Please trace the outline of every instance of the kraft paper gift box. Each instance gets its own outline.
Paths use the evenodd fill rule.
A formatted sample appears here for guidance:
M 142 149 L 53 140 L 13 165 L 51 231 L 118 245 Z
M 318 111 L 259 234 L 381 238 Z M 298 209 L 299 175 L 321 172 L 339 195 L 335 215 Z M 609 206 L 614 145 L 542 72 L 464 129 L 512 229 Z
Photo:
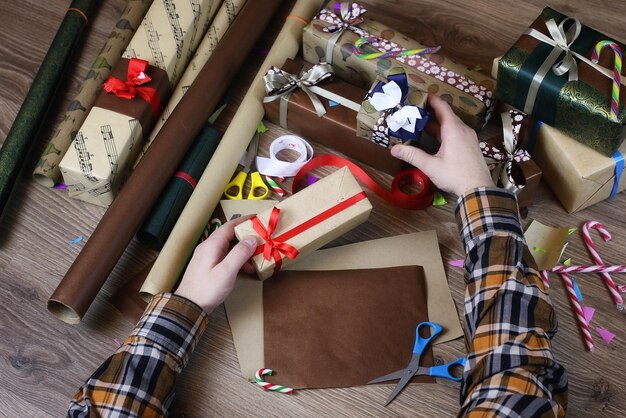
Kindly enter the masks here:
M 270 122 L 281 125 L 295 133 L 341 153 L 355 160 L 392 175 L 398 174 L 404 167 L 403 162 L 391 156 L 389 151 L 363 138 L 357 136 L 357 113 L 363 99 L 367 93 L 365 89 L 352 85 L 329 74 L 323 77 L 313 75 L 309 72 L 311 64 L 291 60 L 287 60 L 281 69 L 271 69 L 266 77 L 266 90 L 269 96 L 264 101 L 265 116 Z M 320 81 L 311 88 L 326 112 L 320 116 L 310 96 L 300 88 L 287 85 L 290 75 L 300 80 L 303 76 L 308 80 Z M 327 74 L 328 66 L 319 66 L 321 75 Z M 280 77 L 279 73 L 285 77 Z
M 136 157 L 140 149 L 144 137 L 154 124 L 160 110 L 160 103 L 164 103 L 169 95 L 169 80 L 164 70 L 151 66 L 144 70 L 133 67 L 146 61 L 121 59 L 110 75 L 122 84 L 129 78 L 138 77 L 139 71 L 152 79 L 148 82 L 135 87 L 137 94 L 133 99 L 120 97 L 112 92 L 101 91 L 91 111 L 81 129 L 77 132 L 70 148 L 60 163 L 60 168 L 70 196 L 91 203 L 106 207 L 111 204 L 129 170 L 129 165 Z M 141 97 L 141 91 L 154 97 Z M 129 63 L 131 68 L 135 75 L 129 74 Z
M 499 61 L 497 88 L 497 98 L 527 113 L 605 155 L 610 156 L 619 148 L 626 135 L 626 112 L 623 106 L 619 106 L 618 120 L 614 121 L 610 110 L 614 62 L 614 55 L 610 50 L 601 52 L 599 63 L 595 64 L 591 60 L 595 45 L 600 41 L 610 39 L 601 33 L 583 25 L 579 21 L 566 17 L 547 6 L 529 28 Z M 554 38 L 564 38 L 571 52 L 565 53 Z M 626 88 L 622 82 L 620 97 L 626 97 Z M 616 42 L 623 51 L 626 45 Z M 560 70 L 568 72 L 562 75 L 555 74 Z
M 372 209 L 370 202 L 350 171 L 344 167 L 284 200 L 271 209 L 265 211 L 237 226 L 234 231 L 237 239 L 242 240 L 250 235 L 256 238 L 258 246 L 252 260 L 259 278 L 265 280 L 281 269 L 299 260 L 353 228 L 366 221 Z
M 610 158 L 590 149 L 581 143 L 550 126 L 543 124 L 538 128 L 536 140 L 532 150 L 533 158 L 543 171 L 545 180 L 566 210 L 571 213 L 576 212 L 608 198 L 613 195 L 626 189 L 626 176 L 622 175 L 624 164 L 623 157 L 626 153 L 626 142 L 622 144 L 618 151 Z
M 422 133 L 429 119 L 429 113 L 425 110 L 427 94 L 413 87 L 409 87 L 406 73 L 390 75 L 385 79 L 379 78 L 371 87 L 362 103 L 357 118 L 357 135 L 369 139 L 381 147 L 388 148 L 401 143 L 409 143 L 422 148 L 431 153 L 438 151 L 439 143 L 432 137 L 422 137 Z
M 425 55 L 390 56 L 371 59 L 358 58 L 380 52 L 396 52 L 418 50 L 425 50 L 424 46 L 389 27 L 369 17 L 364 7 L 357 3 L 330 1 L 322 11 L 304 28 L 303 39 L 303 57 L 311 63 L 324 62 L 331 63 L 339 77 L 363 88 L 369 88 L 379 75 L 385 78 L 388 74 L 407 73 L 411 85 L 429 93 L 438 95 L 451 104 L 454 111 L 466 123 L 476 129 L 480 129 L 492 115 L 494 80 L 488 76 L 471 70 L 436 52 Z M 359 46 L 359 52 L 355 54 L 354 46 L 358 39 L 368 37 L 372 42 Z
M 515 110 L 507 110 L 500 115 L 502 122 L 502 129 L 500 133 L 492 138 L 481 142 L 480 146 L 492 173 L 494 184 L 516 193 L 519 208 L 531 205 L 535 198 L 542 175 L 542 171 L 530 155 L 526 149 L 528 142 L 529 130 L 529 117 L 522 112 Z

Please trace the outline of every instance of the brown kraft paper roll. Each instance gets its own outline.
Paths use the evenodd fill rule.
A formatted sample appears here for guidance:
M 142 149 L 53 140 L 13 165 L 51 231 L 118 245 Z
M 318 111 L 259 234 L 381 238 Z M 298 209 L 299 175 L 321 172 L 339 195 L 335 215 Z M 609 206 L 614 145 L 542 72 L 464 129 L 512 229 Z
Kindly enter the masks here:
M 63 321 L 75 324 L 80 321 L 144 219 L 195 138 L 246 59 L 253 46 L 261 36 L 281 2 L 277 0 L 247 2 L 190 88 L 159 133 L 154 142 L 94 231 L 91 237 L 68 271 L 48 302 L 49 311 Z

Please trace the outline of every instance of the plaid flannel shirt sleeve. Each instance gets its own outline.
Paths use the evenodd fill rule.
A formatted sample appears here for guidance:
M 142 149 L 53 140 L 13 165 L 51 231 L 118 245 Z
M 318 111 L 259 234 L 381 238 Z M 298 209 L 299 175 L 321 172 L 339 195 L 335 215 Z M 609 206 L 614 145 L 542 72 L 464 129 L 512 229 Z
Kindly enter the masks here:
M 567 377 L 564 369 L 553 357 L 550 340 L 557 330 L 556 317 L 549 297 L 536 269 L 536 265 L 526 245 L 514 195 L 506 190 L 495 188 L 480 188 L 460 198 L 456 210 L 456 216 L 466 253 L 465 266 L 466 293 L 464 307 L 468 349 L 468 358 L 461 389 L 461 416 L 534 417 L 563 416 L 566 410 L 567 396 Z
M 176 377 L 185 367 L 208 322 L 206 313 L 198 306 L 185 298 L 170 293 L 162 293 L 154 297 L 132 333 L 120 348 L 104 362 L 75 394 L 68 411 L 68 417 L 88 417 L 93 416 L 110 417 L 165 416 L 173 398 Z

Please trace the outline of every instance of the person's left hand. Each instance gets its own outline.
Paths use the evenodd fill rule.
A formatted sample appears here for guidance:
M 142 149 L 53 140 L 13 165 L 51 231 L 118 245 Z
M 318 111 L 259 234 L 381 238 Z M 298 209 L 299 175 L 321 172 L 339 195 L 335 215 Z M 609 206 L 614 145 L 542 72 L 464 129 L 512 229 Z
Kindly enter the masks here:
M 197 246 L 182 279 L 180 284 L 174 293 L 184 297 L 196 303 L 208 314 L 224 301 L 233 289 L 237 273 L 242 269 L 250 274 L 255 271 L 250 259 L 257 245 L 255 237 L 247 237 L 230 249 L 230 244 L 234 237 L 234 227 L 250 217 L 242 217 L 226 223 L 215 231 L 203 242 Z

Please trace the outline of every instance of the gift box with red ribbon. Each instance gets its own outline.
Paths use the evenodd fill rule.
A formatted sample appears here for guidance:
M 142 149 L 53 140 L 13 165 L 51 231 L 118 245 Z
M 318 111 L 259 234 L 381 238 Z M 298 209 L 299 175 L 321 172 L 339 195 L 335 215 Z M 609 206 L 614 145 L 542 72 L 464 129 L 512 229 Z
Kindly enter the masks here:
M 534 162 L 526 149 L 530 133 L 528 116 L 522 112 L 515 110 L 507 110 L 501 114 L 502 130 L 499 134 L 485 141 L 481 141 L 480 146 L 486 161 L 490 168 L 494 184 L 504 188 L 516 194 L 519 208 L 528 206 L 533 203 L 542 176 L 542 172 L 538 165 Z
M 391 74 L 406 73 L 410 84 L 428 93 L 437 94 L 449 103 L 457 115 L 466 123 L 476 129 L 480 129 L 492 115 L 494 82 L 489 76 L 471 70 L 438 53 L 439 48 L 435 46 L 426 47 L 374 19 L 361 4 L 354 2 L 340 2 L 332 0 L 320 12 L 304 29 L 303 38 L 303 57 L 311 63 L 326 62 L 332 64 L 338 77 L 366 89 L 370 87 L 377 77 L 385 77 Z
M 72 145 L 60 163 L 60 168 L 70 196 L 91 203 L 106 207 L 110 205 L 129 172 L 129 163 L 135 159 L 142 146 L 145 136 L 148 135 L 161 111 L 161 106 L 169 96 L 169 78 L 164 70 L 148 65 L 147 61 L 136 59 L 121 59 L 106 82 L 86 120 L 75 136 Z
M 353 228 L 366 221 L 372 209 L 370 202 L 350 171 L 344 167 L 284 200 L 271 209 L 259 214 L 235 228 L 235 235 L 240 241 L 251 235 L 256 238 L 258 246 L 252 258 L 258 277 L 262 280 L 269 278 L 283 267 L 294 263 Z

